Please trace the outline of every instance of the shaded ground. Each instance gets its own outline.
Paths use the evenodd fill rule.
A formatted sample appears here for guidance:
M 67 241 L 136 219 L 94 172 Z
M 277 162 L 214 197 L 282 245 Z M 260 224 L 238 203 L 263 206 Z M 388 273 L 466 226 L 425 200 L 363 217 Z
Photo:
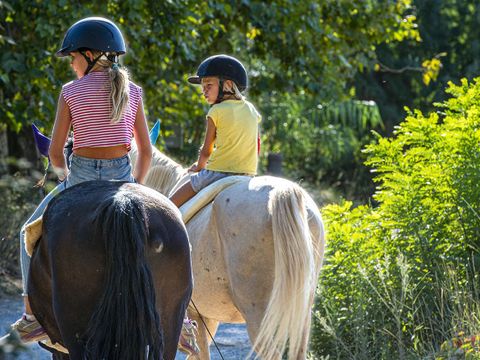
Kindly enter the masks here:
M 220 326 L 215 339 L 225 360 L 236 360 L 244 359 L 250 350 L 250 345 L 246 330 L 244 325 L 230 324 L 224 324 Z M 23 310 L 21 297 L 16 295 L 0 295 L 0 337 L 4 335 L 8 331 L 9 325 L 17 319 Z M 11 360 L 9 359 L 26 360 L 44 360 L 51 359 L 50 354 L 33 343 L 27 350 L 17 357 L 12 356 L 2 357 L 0 353 L 0 359 Z M 212 345 L 211 349 L 212 359 L 217 360 L 222 359 L 215 347 Z M 180 353 L 176 356 L 176 360 L 181 360 L 186 359 L 184 355 Z

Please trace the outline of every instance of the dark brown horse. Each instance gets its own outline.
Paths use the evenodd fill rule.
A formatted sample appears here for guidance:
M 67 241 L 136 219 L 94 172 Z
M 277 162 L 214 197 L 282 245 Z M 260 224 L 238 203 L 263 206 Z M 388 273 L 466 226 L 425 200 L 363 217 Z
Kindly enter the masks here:
M 162 194 L 138 184 L 100 181 L 90 181 L 69 188 L 52 200 L 44 214 L 42 238 L 37 245 L 32 257 L 28 287 L 31 305 L 34 313 L 53 341 L 61 344 L 68 349 L 70 359 L 140 359 L 174 359 L 184 314 L 191 296 L 192 282 L 190 252 L 187 234 L 177 209 Z M 66 358 L 55 351 L 54 358 Z

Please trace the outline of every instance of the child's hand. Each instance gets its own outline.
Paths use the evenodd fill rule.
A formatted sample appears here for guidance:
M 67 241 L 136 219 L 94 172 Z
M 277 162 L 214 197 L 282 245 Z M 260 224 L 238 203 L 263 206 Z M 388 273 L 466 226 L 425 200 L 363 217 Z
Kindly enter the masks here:
M 194 163 L 188 170 L 188 172 L 198 172 L 202 169 L 198 166 L 198 163 Z
M 69 172 L 68 168 L 64 167 L 65 168 L 60 167 L 52 166 L 54 171 L 57 176 L 59 181 L 62 182 L 64 181 L 67 176 Z

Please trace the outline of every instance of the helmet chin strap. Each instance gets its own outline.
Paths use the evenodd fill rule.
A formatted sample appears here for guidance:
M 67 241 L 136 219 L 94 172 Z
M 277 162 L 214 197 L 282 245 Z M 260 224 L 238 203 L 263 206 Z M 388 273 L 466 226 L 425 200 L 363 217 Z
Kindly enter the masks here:
M 95 65 L 97 62 L 104 54 L 103 52 L 96 58 L 95 58 L 92 60 L 87 56 L 85 51 L 80 51 L 80 54 L 84 57 L 88 64 L 87 68 L 84 73 L 84 76 L 88 74 Z

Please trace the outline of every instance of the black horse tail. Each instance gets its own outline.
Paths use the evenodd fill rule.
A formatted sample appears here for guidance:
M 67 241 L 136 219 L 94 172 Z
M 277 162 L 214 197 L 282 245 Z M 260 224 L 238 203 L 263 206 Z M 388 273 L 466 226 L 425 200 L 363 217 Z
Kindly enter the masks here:
M 155 296 L 153 279 L 146 261 L 146 245 L 148 233 L 145 209 L 137 198 L 130 194 L 121 192 L 107 200 L 98 208 L 96 227 L 99 237 L 105 239 L 105 255 L 106 261 L 104 291 L 90 320 L 85 336 L 86 359 L 95 360 L 99 359 L 118 360 L 123 359 L 156 360 L 162 358 L 163 350 L 163 333 L 161 332 L 159 316 L 155 304 Z

